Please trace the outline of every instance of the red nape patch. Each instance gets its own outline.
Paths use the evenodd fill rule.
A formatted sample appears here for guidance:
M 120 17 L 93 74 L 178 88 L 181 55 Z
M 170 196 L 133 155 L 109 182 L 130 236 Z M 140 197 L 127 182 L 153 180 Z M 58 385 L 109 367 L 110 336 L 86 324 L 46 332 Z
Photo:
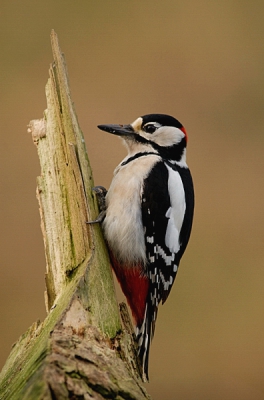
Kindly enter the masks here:
M 137 326 L 141 325 L 144 319 L 145 308 L 146 304 L 146 300 L 149 287 L 149 281 L 146 276 L 142 276 L 142 267 L 140 264 L 135 266 L 130 267 L 126 265 L 122 265 L 117 262 L 113 257 L 111 257 L 112 265 L 115 272 L 117 278 L 121 286 L 122 290 L 126 297 L 134 318 Z
M 183 126 L 182 128 L 180 128 L 185 135 L 186 139 L 186 143 L 188 140 L 188 135 L 186 130 Z

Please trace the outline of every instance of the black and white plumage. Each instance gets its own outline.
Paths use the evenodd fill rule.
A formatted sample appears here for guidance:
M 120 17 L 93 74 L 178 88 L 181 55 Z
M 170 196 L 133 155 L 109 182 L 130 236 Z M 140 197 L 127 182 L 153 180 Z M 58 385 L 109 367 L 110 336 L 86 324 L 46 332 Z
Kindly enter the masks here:
M 106 214 L 103 224 L 104 234 L 109 248 L 112 265 L 135 319 L 139 356 L 142 365 L 143 377 L 148 379 L 148 362 L 150 342 L 153 336 L 159 303 L 166 301 L 176 276 L 180 261 L 185 250 L 190 236 L 193 218 L 194 200 L 193 185 L 191 175 L 186 163 L 186 155 L 187 133 L 179 121 L 170 116 L 162 114 L 150 114 L 138 118 L 130 125 L 99 125 L 100 129 L 120 136 L 124 141 L 128 151 L 127 157 L 119 164 L 114 173 L 114 177 L 106 197 Z

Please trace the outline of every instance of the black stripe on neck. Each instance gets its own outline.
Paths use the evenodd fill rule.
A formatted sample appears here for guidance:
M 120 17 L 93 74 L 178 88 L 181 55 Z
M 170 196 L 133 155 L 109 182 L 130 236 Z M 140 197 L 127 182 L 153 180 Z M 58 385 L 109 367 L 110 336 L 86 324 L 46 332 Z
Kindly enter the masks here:
M 136 159 L 140 157 L 150 155 L 154 155 L 159 156 L 159 154 L 154 152 L 141 152 L 143 153 L 138 153 L 133 156 L 129 158 L 125 161 L 121 163 L 121 166 L 127 165 L 127 164 Z

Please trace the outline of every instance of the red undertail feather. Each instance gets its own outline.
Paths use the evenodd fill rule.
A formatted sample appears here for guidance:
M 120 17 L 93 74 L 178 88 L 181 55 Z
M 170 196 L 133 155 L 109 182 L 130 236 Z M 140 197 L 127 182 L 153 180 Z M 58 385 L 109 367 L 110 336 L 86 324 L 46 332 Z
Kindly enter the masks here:
M 132 312 L 132 314 L 135 320 L 136 326 L 141 326 L 143 322 L 145 313 L 146 301 L 147 296 L 149 287 L 149 281 L 147 277 L 142 274 L 142 268 L 141 264 L 133 266 L 124 266 L 119 264 L 111 254 L 112 266 L 115 272 L 117 278 L 121 286 L 122 290 L 126 297 Z
M 148 380 L 148 362 L 150 341 L 154 331 L 155 317 L 153 319 L 147 304 L 149 292 L 149 281 L 148 277 L 143 275 L 143 268 L 141 264 L 130 266 L 120 264 L 113 256 L 110 251 L 111 262 L 117 278 L 125 295 L 135 321 L 136 329 L 136 334 L 138 346 L 138 355 L 142 368 L 142 377 L 144 381 Z

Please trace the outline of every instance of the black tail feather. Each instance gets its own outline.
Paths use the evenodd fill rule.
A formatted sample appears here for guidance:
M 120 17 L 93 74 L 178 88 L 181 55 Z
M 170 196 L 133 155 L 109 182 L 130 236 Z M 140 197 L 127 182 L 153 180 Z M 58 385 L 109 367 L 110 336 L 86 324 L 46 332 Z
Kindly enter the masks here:
M 153 311 L 153 306 L 147 302 L 146 306 L 144 319 L 141 325 L 136 327 L 136 335 L 138 346 L 138 357 L 142 366 L 142 370 L 143 380 L 149 380 L 148 372 L 149 356 L 149 352 L 151 340 L 153 339 L 155 327 L 155 323 L 157 315 L 157 308 Z

